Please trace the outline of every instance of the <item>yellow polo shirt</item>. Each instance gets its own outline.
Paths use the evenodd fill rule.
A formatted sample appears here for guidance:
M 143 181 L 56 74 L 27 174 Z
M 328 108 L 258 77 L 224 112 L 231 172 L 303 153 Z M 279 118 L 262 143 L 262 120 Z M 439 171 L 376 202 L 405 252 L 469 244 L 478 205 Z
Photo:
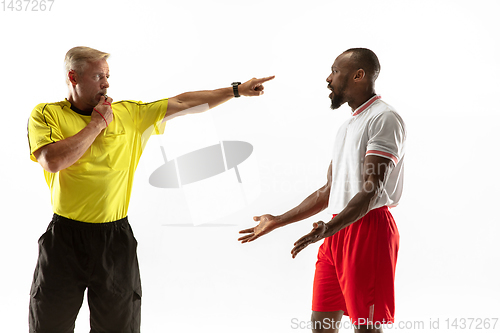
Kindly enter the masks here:
M 151 134 L 162 134 L 165 126 L 163 119 L 167 110 L 168 98 L 150 103 L 132 101 L 120 101 L 112 104 L 114 118 L 107 128 L 100 133 L 90 147 L 79 160 L 69 167 L 56 173 L 44 172 L 45 179 L 51 191 L 51 200 L 54 213 L 78 221 L 95 223 L 110 222 L 123 218 L 127 215 L 134 174 L 145 145 Z M 75 135 L 90 122 L 91 116 L 84 115 L 72 108 L 70 102 L 64 101 L 37 105 L 32 112 L 28 122 L 28 139 L 30 147 L 30 159 L 36 162 L 33 152 L 44 146 Z

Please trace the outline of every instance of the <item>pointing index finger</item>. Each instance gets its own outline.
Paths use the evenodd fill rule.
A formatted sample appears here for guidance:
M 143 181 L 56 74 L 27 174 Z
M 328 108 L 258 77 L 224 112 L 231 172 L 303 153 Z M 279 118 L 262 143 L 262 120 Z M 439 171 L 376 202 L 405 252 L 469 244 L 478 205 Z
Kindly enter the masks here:
M 275 78 L 274 74 L 273 76 L 265 77 L 266 78 L 257 79 L 258 82 L 261 83 L 269 81 Z

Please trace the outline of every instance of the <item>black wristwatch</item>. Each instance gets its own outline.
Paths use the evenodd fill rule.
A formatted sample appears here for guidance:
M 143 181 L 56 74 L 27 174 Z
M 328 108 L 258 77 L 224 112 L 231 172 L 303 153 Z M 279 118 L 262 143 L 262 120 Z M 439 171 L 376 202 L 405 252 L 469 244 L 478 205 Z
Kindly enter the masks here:
M 237 98 L 240 97 L 238 90 L 238 85 L 242 84 L 240 83 L 242 82 L 234 82 L 232 83 L 234 96 L 235 97 Z

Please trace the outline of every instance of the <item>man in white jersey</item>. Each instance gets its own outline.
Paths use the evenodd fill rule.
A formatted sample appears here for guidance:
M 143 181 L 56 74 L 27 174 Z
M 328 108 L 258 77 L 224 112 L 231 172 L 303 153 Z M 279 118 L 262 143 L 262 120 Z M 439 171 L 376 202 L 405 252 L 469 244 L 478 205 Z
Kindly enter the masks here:
M 382 332 L 382 325 L 394 322 L 394 279 L 399 243 L 399 235 L 396 225 L 388 208 L 398 204 L 402 191 L 406 133 L 404 122 L 392 107 L 381 100 L 374 87 L 380 70 L 380 65 L 377 57 L 370 49 L 356 48 L 346 51 L 336 58 L 327 79 L 332 109 L 336 109 L 347 102 L 352 110 L 352 117 L 339 129 L 335 142 L 332 161 L 328 171 L 326 184 L 308 197 L 298 206 L 279 216 L 267 214 L 253 218 L 260 223 L 255 227 L 240 231 L 244 236 L 238 239 L 243 243 L 252 241 L 279 227 L 311 217 L 327 208 L 334 218 L 327 223 L 320 221 L 313 224 L 313 230 L 295 243 L 292 252 L 293 257 L 310 244 L 325 239 L 319 250 L 313 287 L 312 324 L 313 332 L 338 332 L 342 315 L 348 315 L 355 326 L 355 332 Z

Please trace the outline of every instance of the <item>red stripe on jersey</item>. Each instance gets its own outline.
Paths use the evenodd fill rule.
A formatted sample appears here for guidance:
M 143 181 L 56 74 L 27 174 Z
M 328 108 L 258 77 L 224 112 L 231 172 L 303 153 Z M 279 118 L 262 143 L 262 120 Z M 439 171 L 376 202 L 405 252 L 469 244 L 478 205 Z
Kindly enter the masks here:
M 389 158 L 393 161 L 396 166 L 398 162 L 398 159 L 393 155 L 389 153 L 384 152 L 375 150 L 368 150 L 365 155 L 375 154 L 377 155 L 381 155 Z
M 355 116 L 359 114 L 369 107 L 370 106 L 377 100 L 381 98 L 381 96 L 379 95 L 375 95 L 370 99 L 361 107 L 352 114 L 352 116 Z

